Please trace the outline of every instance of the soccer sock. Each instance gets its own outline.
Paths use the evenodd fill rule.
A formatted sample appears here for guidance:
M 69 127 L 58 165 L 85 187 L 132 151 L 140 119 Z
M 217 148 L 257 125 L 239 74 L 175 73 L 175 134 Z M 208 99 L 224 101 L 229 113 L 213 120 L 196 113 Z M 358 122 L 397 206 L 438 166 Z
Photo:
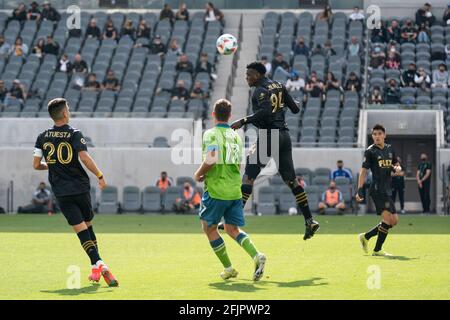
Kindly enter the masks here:
M 98 247 L 96 236 L 93 230 L 93 229 L 92 225 L 88 227 L 88 230 L 90 234 L 90 237 L 94 244 L 97 250 L 97 252 L 98 250 L 99 252 Z
M 242 184 L 241 189 L 242 193 L 242 197 L 243 207 L 245 207 L 246 203 L 250 196 L 252 192 L 252 185 L 244 184 Z
M 308 203 L 307 197 L 305 192 L 303 188 L 302 187 L 298 185 L 292 189 L 292 193 L 293 193 L 296 199 L 296 203 L 298 207 L 301 211 L 307 224 L 311 223 L 312 221 L 312 217 Z
M 91 265 L 94 265 L 101 259 L 96 248 L 94 243 L 91 239 L 89 231 L 87 229 L 77 233 L 77 235 L 83 248 L 88 255 L 91 261 Z
M 227 253 L 225 244 L 222 238 L 220 237 L 217 239 L 209 242 L 216 255 L 217 256 L 224 267 L 224 268 L 228 268 L 231 267 L 231 262 Z
M 365 239 L 368 240 L 378 234 L 378 230 L 381 225 L 381 223 L 378 224 L 372 229 L 366 233 L 364 235 Z
M 383 222 L 382 222 L 378 229 L 378 235 L 376 245 L 374 251 L 378 252 L 379 251 L 380 251 L 385 240 L 388 234 L 388 231 L 391 226 Z
M 247 234 L 243 232 L 241 232 L 235 239 L 244 250 L 249 254 L 251 258 L 254 258 L 258 253 L 258 252 L 251 240 Z

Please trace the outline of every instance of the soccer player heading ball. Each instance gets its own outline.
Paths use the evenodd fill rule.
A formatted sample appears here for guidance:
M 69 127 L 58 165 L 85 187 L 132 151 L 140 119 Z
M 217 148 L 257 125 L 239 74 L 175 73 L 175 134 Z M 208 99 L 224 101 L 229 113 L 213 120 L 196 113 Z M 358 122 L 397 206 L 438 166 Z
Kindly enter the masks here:
M 278 148 L 278 159 L 274 159 L 277 163 L 279 173 L 284 181 L 291 190 L 296 199 L 297 206 L 304 216 L 306 228 L 303 239 L 306 240 L 312 237 L 319 228 L 319 223 L 313 220 L 308 203 L 306 194 L 302 186 L 297 182 L 292 156 L 292 145 L 287 125 L 285 121 L 286 105 L 294 114 L 299 112 L 300 110 L 296 103 L 290 95 L 283 84 L 265 77 L 266 69 L 262 63 L 254 62 L 247 66 L 246 79 L 249 86 L 255 88 L 252 98 L 252 102 L 253 114 L 238 120 L 231 124 L 231 128 L 236 130 L 247 124 L 253 124 L 260 132 L 253 152 L 248 156 L 242 183 L 243 204 L 245 204 L 252 192 L 254 182 L 257 177 L 266 164 L 261 162 L 260 155 L 271 155 L 272 143 Z M 278 141 L 271 141 L 271 131 L 279 131 L 279 137 Z M 263 141 L 260 134 L 262 130 L 267 130 L 267 141 Z M 258 150 L 263 147 L 265 150 Z
M 96 238 L 92 225 L 93 214 L 90 195 L 90 179 L 80 163 L 79 158 L 89 170 L 97 176 L 99 185 L 102 190 L 107 185 L 102 173 L 87 151 L 86 142 L 81 132 L 69 125 L 70 111 L 66 100 L 62 98 L 55 98 L 48 103 L 48 111 L 54 122 L 54 126 L 46 130 L 39 135 L 35 144 L 33 166 L 37 170 L 49 170 L 49 181 L 63 215 L 76 233 L 84 250 L 90 258 L 92 270 L 89 280 L 98 282 L 102 275 L 108 286 L 118 286 L 118 282 L 109 269 L 99 256 Z M 43 156 L 47 163 L 40 163 Z
M 359 202 L 363 201 L 365 197 L 363 187 L 365 181 L 367 169 L 370 169 L 373 177 L 370 187 L 370 193 L 375 205 L 377 214 L 382 216 L 382 221 L 367 233 L 363 233 L 358 236 L 365 254 L 368 252 L 367 246 L 370 238 L 378 235 L 376 244 L 373 253 L 374 256 L 392 256 L 381 250 L 390 228 L 394 227 L 398 221 L 398 216 L 391 195 L 391 175 L 392 171 L 396 175 L 401 173 L 401 168 L 391 145 L 385 143 L 386 134 L 385 129 L 382 125 L 378 124 L 372 128 L 372 138 L 375 143 L 368 147 L 364 155 L 364 161 L 362 165 L 358 182 L 358 189 L 356 199 Z

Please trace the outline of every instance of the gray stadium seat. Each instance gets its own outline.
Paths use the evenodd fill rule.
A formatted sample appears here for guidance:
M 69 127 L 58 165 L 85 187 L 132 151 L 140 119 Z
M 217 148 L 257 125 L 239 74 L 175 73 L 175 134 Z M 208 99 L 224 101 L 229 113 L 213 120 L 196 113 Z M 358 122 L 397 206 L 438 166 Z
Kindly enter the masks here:
M 118 194 L 117 187 L 113 186 L 107 186 L 102 190 L 99 203 L 98 209 L 98 213 L 117 213 L 118 207 Z
M 173 206 L 176 200 L 176 199 L 181 197 L 182 188 L 178 186 L 173 187 L 173 186 L 167 188 L 164 201 L 164 210 L 167 211 L 171 211 L 173 210 Z
M 160 190 L 158 187 L 154 186 L 150 186 L 145 188 L 143 192 L 143 196 L 142 207 L 144 212 L 157 212 L 161 210 L 161 205 Z
M 123 199 L 122 203 L 121 208 L 124 212 L 136 212 L 140 210 L 141 208 L 141 194 L 139 188 L 135 186 L 126 186 L 123 190 Z
M 269 186 L 265 186 L 260 188 L 259 191 L 258 195 L 259 195 L 258 199 L 259 199 L 257 207 L 257 212 L 263 214 L 276 214 L 275 197 L 274 188 Z
M 279 202 L 278 200 L 279 206 L 279 212 L 282 213 L 286 213 L 288 212 L 290 208 L 297 208 L 297 206 L 295 198 L 290 188 L 286 186 L 282 186 L 280 189 Z

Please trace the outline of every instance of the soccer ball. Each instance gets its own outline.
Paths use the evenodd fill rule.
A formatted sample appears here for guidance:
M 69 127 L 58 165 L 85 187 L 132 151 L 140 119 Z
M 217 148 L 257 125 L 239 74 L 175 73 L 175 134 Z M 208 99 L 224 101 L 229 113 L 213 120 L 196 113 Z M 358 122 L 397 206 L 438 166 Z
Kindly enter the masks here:
M 298 215 L 296 214 L 298 213 L 296 208 L 294 207 L 290 207 L 292 208 L 289 208 L 288 212 L 290 216 L 294 215 Z
M 237 51 L 238 45 L 237 40 L 233 35 L 229 34 L 223 34 L 218 38 L 216 42 L 216 46 L 218 51 L 221 55 L 229 55 L 234 53 Z

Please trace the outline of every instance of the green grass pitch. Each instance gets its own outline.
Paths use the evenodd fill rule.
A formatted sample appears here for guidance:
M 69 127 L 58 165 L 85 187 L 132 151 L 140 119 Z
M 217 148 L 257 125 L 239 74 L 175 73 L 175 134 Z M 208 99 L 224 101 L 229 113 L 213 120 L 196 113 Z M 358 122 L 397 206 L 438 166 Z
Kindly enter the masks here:
M 400 225 L 390 232 L 384 248 L 394 254 L 394 259 L 363 255 L 356 235 L 375 225 L 379 219 L 375 216 L 318 217 L 322 228 L 312 240 L 302 241 L 303 218 L 298 216 L 248 217 L 246 230 L 257 247 L 268 256 L 265 277 L 258 284 L 251 281 L 253 263 L 244 251 L 233 241 L 225 235 L 228 252 L 235 267 L 240 273 L 237 279 L 225 282 L 218 276 L 222 268 L 202 233 L 197 216 L 151 215 L 97 215 L 94 221 L 102 258 L 107 262 L 120 282 L 120 288 L 109 288 L 103 283 L 93 286 L 87 279 L 90 269 L 88 259 L 62 216 L 0 216 L 0 299 L 266 299 L 450 299 L 450 217 L 422 216 L 400 216 Z M 80 266 L 81 274 L 81 288 L 68 290 L 67 281 L 71 275 L 67 270 L 70 265 Z M 376 239 L 372 239 L 369 247 L 373 248 Z

